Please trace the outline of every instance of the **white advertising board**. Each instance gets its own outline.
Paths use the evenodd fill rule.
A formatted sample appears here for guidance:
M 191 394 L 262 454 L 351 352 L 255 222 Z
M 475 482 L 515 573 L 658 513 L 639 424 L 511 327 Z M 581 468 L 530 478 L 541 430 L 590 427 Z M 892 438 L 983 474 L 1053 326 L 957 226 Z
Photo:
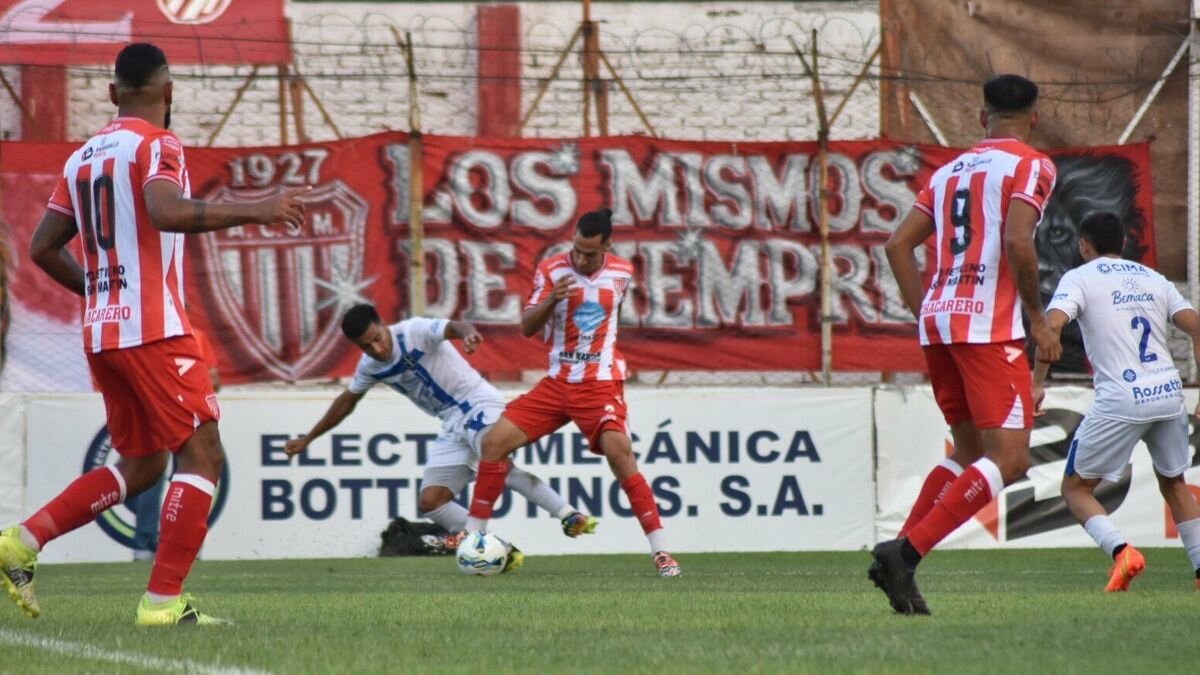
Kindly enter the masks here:
M 24 497 L 25 453 L 24 441 L 25 401 L 24 396 L 12 394 L 0 394 L 0 528 L 18 520 L 21 515 Z
M 874 488 L 871 477 L 872 438 L 870 389 L 741 389 L 629 390 L 627 396 L 641 469 L 656 492 L 672 552 L 861 549 L 874 540 Z M 223 395 L 221 429 L 229 471 L 202 556 L 208 559 L 346 557 L 375 555 L 380 533 L 394 515 L 415 519 L 417 495 L 426 450 L 440 426 L 394 393 L 379 391 L 368 396 L 342 426 L 315 442 L 305 456 L 288 461 L 282 449 L 287 438 L 301 434 L 325 411 L 335 392 L 260 395 Z M 556 520 L 534 510 L 523 498 L 506 496 L 498 504 L 492 529 L 534 554 L 647 552 L 645 540 L 622 491 L 601 458 L 590 453 L 573 425 L 517 452 L 515 462 L 557 487 L 572 504 L 601 518 L 598 534 L 571 540 L 564 537 Z M 28 411 L 29 478 L 24 510 L 36 509 L 88 467 L 115 460 L 102 435 L 103 408 L 98 395 L 32 397 Z M 100 523 L 89 525 L 48 546 L 42 558 L 45 562 L 127 560 L 131 552 L 120 542 L 132 529 L 133 513 L 120 504 Z
M 1084 387 L 1056 387 L 1048 390 L 1044 416 L 1037 418 L 1031 441 L 1032 466 L 1025 479 L 1005 489 L 996 501 L 943 542 L 944 547 L 976 548 L 1005 547 L 1009 548 L 1091 546 L 1095 544 L 1071 516 L 1059 492 L 1072 435 L 1093 401 L 1092 389 Z M 876 390 L 875 399 L 877 439 L 878 533 L 880 540 L 894 537 L 904 521 L 929 470 L 951 451 L 949 431 L 928 387 Z M 1145 445 L 1139 443 L 1121 481 L 1101 484 L 1096 493 L 1128 540 L 1142 546 L 1178 546 L 1178 540 L 1160 494 Z M 1200 485 L 1200 457 L 1194 453 L 1200 439 L 1193 424 L 1190 431 L 1194 459 L 1186 477 L 1191 486 Z M 1197 390 L 1184 390 L 1189 411 L 1196 407 Z

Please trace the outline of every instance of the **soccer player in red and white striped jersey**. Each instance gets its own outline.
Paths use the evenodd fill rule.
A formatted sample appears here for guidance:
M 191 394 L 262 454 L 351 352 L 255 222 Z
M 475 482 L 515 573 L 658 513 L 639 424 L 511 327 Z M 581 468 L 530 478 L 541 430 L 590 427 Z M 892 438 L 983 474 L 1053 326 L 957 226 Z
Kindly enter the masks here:
M 1025 356 L 1022 306 L 1040 357 L 1053 362 L 1062 354 L 1057 334 L 1048 328 L 1041 302 L 1033 235 L 1055 183 L 1055 167 L 1048 157 L 1026 144 L 1037 121 L 1037 85 L 1017 75 L 1001 75 L 986 82 L 980 120 L 988 136 L 933 174 L 912 209 L 888 242 L 886 252 L 903 298 L 915 316 L 936 399 L 952 432 L 955 452 L 929 474 L 899 539 L 876 546 L 869 577 L 886 592 L 893 608 L 903 614 L 929 614 L 928 608 L 914 581 L 916 564 L 938 543 L 990 502 L 1003 487 L 1021 478 L 1028 468 L 1033 406 L 1029 365 Z M 936 264 L 928 289 L 923 284 L 914 251 L 933 236 Z
M 530 391 L 512 402 L 484 439 L 467 528 L 469 532 L 484 531 L 496 500 L 503 490 L 509 463 L 505 459 L 516 449 L 553 432 L 572 420 L 587 437 L 591 451 L 604 455 L 630 502 L 649 543 L 659 576 L 678 577 L 681 568 L 666 549 L 663 525 L 651 488 L 640 472 L 632 450 L 623 386 L 627 365 L 616 347 L 620 308 L 633 276 L 633 264 L 609 252 L 612 231 L 611 210 L 605 209 L 584 214 L 577 224 L 571 251 L 544 259 L 535 273 L 534 286 L 522 315 L 522 332 L 530 338 L 540 332 L 550 348 L 548 374 Z
M 196 611 L 181 587 L 206 535 L 209 510 L 224 459 L 217 427 L 220 412 L 205 363 L 188 321 L 183 298 L 183 246 L 185 234 L 207 232 L 250 223 L 303 225 L 304 208 L 295 189 L 261 201 L 243 204 L 210 204 L 192 198 L 181 143 L 168 129 L 173 87 L 164 53 L 152 44 L 130 44 L 118 54 L 110 96 L 119 116 L 72 155 L 31 241 L 31 258 L 56 282 L 85 299 L 82 339 L 92 373 L 104 399 L 108 429 L 121 459 L 114 465 L 87 472 L 27 520 L 0 533 L 0 577 L 26 614 L 36 617 L 40 611 L 32 589 L 37 552 L 50 541 L 94 520 L 101 512 L 155 484 L 166 468 L 167 451 L 175 453 L 176 470 L 163 506 L 160 541 L 147 590 L 136 611 L 137 625 L 168 625 L 217 621 Z M 82 266 L 66 247 L 81 233 Z

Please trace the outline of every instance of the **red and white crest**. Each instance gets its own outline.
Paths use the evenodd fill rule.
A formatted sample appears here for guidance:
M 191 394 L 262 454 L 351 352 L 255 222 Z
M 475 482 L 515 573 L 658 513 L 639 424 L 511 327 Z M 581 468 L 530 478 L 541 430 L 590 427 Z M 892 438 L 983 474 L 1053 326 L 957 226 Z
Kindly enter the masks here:
M 201 237 L 202 263 L 208 294 L 220 315 L 212 318 L 228 325 L 241 350 L 274 376 L 289 381 L 319 373 L 340 342 L 340 317 L 352 305 L 366 301 L 362 293 L 375 279 L 363 279 L 368 203 L 340 181 L 333 181 L 300 196 L 306 207 L 306 225 L 298 232 L 276 225 L 248 225 Z M 238 190 L 223 187 L 205 198 L 214 201 L 244 202 L 262 199 L 276 193 L 280 189 Z
M 184 24 L 202 24 L 212 22 L 221 16 L 232 4 L 232 0 L 157 0 L 158 7 L 165 17 L 173 23 Z

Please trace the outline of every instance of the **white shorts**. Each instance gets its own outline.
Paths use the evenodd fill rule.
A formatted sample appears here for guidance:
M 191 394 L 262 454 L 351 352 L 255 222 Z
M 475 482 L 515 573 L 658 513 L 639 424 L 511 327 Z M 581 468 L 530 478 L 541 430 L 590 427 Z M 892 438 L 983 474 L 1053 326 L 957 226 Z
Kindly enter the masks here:
M 1101 479 L 1113 482 L 1119 481 L 1137 443 L 1144 440 L 1148 448 L 1156 473 L 1166 477 L 1180 476 L 1191 464 L 1191 450 L 1188 433 L 1188 414 L 1184 412 L 1173 418 L 1143 422 L 1132 422 L 1087 415 L 1075 433 L 1067 459 L 1066 476 L 1076 475 L 1088 480 Z
M 477 468 L 480 457 L 482 439 L 488 429 L 497 422 L 504 410 L 506 404 L 502 401 L 481 403 L 473 408 L 469 413 L 453 419 L 447 423 L 432 444 L 426 462 L 426 477 L 423 483 L 440 485 L 444 483 L 431 483 L 429 479 L 430 470 L 444 468 L 465 467 L 468 481 Z

